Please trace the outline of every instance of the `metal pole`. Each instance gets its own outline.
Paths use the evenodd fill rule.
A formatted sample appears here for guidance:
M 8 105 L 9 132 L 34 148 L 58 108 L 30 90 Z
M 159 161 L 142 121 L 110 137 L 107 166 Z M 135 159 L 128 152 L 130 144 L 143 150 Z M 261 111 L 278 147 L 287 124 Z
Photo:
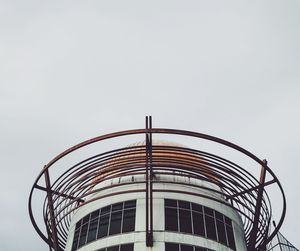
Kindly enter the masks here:
M 265 166 L 267 165 L 267 161 L 265 160 L 263 160 L 263 164 L 264 163 L 261 168 L 261 170 L 259 184 L 257 195 L 255 210 L 253 225 L 250 235 L 248 250 L 249 251 L 255 251 L 256 241 L 258 230 L 258 226 L 260 213 L 262 204 L 263 194 L 265 182 L 266 170 Z
M 48 232 L 48 234 L 50 249 L 51 251 L 51 247 L 50 243 L 52 243 L 55 251 L 60 251 L 58 243 L 57 231 L 56 226 L 54 209 L 53 204 L 53 202 L 50 179 L 48 170 L 45 165 L 45 169 L 44 176 L 45 174 L 45 179 L 47 194 L 48 206 L 50 215 L 51 233 L 50 235 Z
M 151 116 L 146 116 L 146 130 L 147 128 L 146 136 L 146 140 L 145 144 L 146 148 L 146 246 L 151 247 L 153 246 L 153 199 L 152 192 L 153 194 L 152 179 L 152 136 L 151 132 L 152 124 Z

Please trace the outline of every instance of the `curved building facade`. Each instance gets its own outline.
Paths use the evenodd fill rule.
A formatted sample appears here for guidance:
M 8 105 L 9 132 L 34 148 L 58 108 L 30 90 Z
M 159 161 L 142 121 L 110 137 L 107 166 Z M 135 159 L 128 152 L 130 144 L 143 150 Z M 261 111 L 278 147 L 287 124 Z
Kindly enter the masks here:
M 48 163 L 37 177 L 30 194 L 29 203 L 29 211 L 31 220 L 38 233 L 49 246 L 51 250 L 60 251 L 142 251 L 146 250 L 161 251 L 226 251 L 267 250 L 268 245 L 277 233 L 283 221 L 285 210 L 285 199 L 280 183 L 265 161 L 261 160 L 243 148 L 213 136 L 187 131 L 169 129 L 151 128 L 151 118 L 147 118 L 145 129 L 130 130 L 102 136 L 83 142 L 63 152 Z M 255 173 L 235 161 L 213 152 L 204 151 L 201 147 L 188 147 L 163 141 L 151 140 L 162 138 L 165 134 L 170 138 L 180 136 L 186 137 L 198 142 L 211 142 L 239 153 L 251 161 L 249 168 L 257 169 Z M 271 187 L 276 187 L 282 200 L 281 216 L 276 227 L 271 227 L 272 212 L 271 207 L 272 201 L 266 190 Z M 33 208 L 35 196 L 38 192 L 45 192 L 42 217 L 44 224 L 39 224 L 38 218 Z M 97 143 L 112 140 L 112 147 L 106 151 L 96 147 L 96 153 L 83 158 L 81 150 Z M 134 144 L 124 147 L 122 139 L 128 136 L 130 142 L 132 135 L 144 138 L 143 143 Z M 75 162 L 67 160 L 70 154 L 74 156 Z M 120 138 L 120 146 L 115 146 Z

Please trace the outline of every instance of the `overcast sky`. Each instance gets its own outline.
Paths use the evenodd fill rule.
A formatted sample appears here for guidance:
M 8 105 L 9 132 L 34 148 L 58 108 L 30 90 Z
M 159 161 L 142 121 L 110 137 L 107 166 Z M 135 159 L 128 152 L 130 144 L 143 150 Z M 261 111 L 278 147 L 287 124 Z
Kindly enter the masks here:
M 279 178 L 285 191 L 288 205 L 286 219 L 281 232 L 300 249 L 299 229 L 300 185 L 299 153 L 300 147 L 300 4 L 300 0 L 232 1 L 199 0 L 107 1 L 84 1 L 0 0 L 0 115 L 1 183 L 0 232 L 1 250 L 20 251 L 28 250 L 39 251 L 49 250 L 31 226 L 27 210 L 28 193 L 33 182 L 43 165 L 60 152 L 69 147 L 86 139 L 110 132 L 143 127 L 145 115 L 152 115 L 154 126 L 186 129 L 211 134 L 239 144 L 263 159 L 267 158 L 271 167 Z

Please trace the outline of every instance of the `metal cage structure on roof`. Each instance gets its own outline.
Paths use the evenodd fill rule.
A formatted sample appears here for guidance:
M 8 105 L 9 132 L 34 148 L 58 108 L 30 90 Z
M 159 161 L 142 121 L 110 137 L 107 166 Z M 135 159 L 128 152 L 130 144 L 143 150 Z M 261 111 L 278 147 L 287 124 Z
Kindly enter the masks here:
M 70 222 L 74 213 L 81 207 L 105 197 L 115 196 L 115 193 L 107 192 L 99 198 L 98 191 L 109 191 L 114 187 L 135 183 L 144 184 L 143 189 L 124 189 L 121 193 L 144 193 L 146 200 L 145 220 L 146 224 L 146 240 L 147 246 L 153 246 L 153 194 L 164 191 L 170 193 L 190 194 L 212 200 L 230 207 L 236 210 L 242 219 L 247 247 L 251 251 L 266 250 L 269 243 L 278 232 L 284 220 L 286 209 L 286 201 L 282 187 L 278 179 L 268 165 L 267 161 L 263 160 L 241 147 L 228 141 L 205 134 L 183 130 L 159 128 L 153 128 L 151 118 L 146 116 L 146 127 L 142 129 L 137 129 L 118 132 L 96 137 L 83 142 L 68 149 L 57 156 L 44 166 L 34 182 L 31 190 L 28 203 L 30 219 L 35 229 L 40 236 L 49 246 L 51 250 L 60 251 L 65 249 Z M 190 148 L 181 145 L 156 144 L 152 137 L 160 138 L 165 135 L 187 137 L 192 142 L 211 142 L 243 155 L 247 159 L 255 164 L 251 166 L 251 171 L 248 165 L 242 166 L 233 159 L 229 159 L 219 154 L 194 147 Z M 126 147 L 118 147 L 112 150 L 99 152 L 84 159 L 79 159 L 77 163 L 70 166 L 63 165 L 59 170 L 55 169 L 59 162 L 83 148 L 102 142 L 117 141 L 123 137 L 132 135 L 138 135 L 144 138 L 144 144 L 133 144 Z M 156 185 L 163 181 L 155 178 L 159 175 L 163 177 L 173 176 L 186 177 L 190 179 L 204 181 L 212 186 L 202 186 L 198 183 L 190 183 L 189 186 L 213 192 L 219 195 L 223 198 L 197 193 L 196 188 L 194 193 L 176 189 L 166 190 Z M 276 213 L 279 217 L 276 228 L 271 228 L 272 216 L 272 201 L 268 192 L 269 188 L 277 190 L 277 200 L 281 198 L 281 208 Z M 43 193 L 43 203 L 39 208 L 43 208 L 42 219 L 37 217 L 34 207 L 41 202 L 40 197 L 35 195 Z M 111 178 L 132 177 L 130 181 L 113 184 L 108 182 Z M 174 179 L 168 179 L 163 182 L 178 183 L 181 181 Z

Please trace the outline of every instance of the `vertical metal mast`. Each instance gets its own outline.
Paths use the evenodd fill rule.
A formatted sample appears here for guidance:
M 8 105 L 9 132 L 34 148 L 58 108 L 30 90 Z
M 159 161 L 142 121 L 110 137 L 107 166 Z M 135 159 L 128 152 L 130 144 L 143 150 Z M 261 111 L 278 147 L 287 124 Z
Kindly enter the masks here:
M 152 125 L 152 117 L 150 116 L 146 116 L 146 246 L 151 247 L 153 246 L 153 185 L 152 178 L 153 180 L 152 160 L 152 131 L 151 133 Z

